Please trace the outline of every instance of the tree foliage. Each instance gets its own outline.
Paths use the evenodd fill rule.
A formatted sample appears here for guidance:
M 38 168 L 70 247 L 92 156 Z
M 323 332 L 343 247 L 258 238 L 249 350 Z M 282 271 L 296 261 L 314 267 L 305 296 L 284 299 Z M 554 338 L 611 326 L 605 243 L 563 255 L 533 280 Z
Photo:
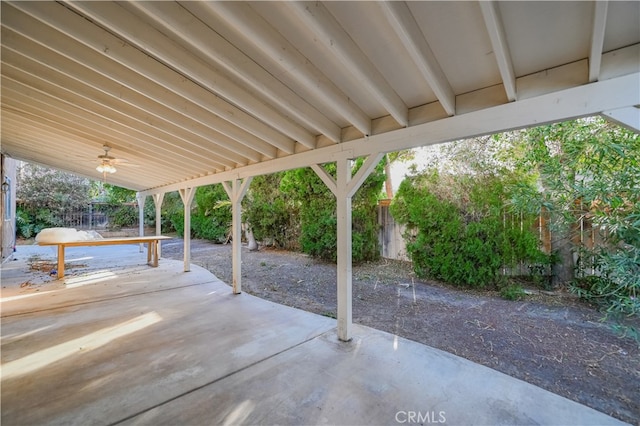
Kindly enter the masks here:
M 577 232 L 576 224 L 581 218 L 591 221 L 596 229 L 600 229 L 604 244 L 592 250 L 572 242 L 570 255 L 579 255 L 577 278 L 572 288 L 583 298 L 600 303 L 612 317 L 637 316 L 640 311 L 638 296 L 640 292 L 640 195 L 640 136 L 596 117 L 530 129 L 524 132 L 520 148 L 519 167 L 537 175 L 541 184 L 540 191 L 525 191 L 515 194 L 514 203 L 524 209 L 539 209 L 543 207 L 552 212 L 553 224 L 556 228 L 568 230 L 566 238 L 570 243 L 575 240 L 571 232 Z
M 88 179 L 53 169 L 29 163 L 22 163 L 18 172 L 17 199 L 20 204 L 32 208 L 45 208 L 61 210 L 86 205 L 91 199 L 91 185 Z
M 326 260 L 336 261 L 337 253 L 337 229 L 336 202 L 335 197 L 313 170 L 309 168 L 303 168 L 285 172 L 280 183 L 280 188 L 282 192 L 291 198 L 293 206 L 299 209 L 301 227 L 300 232 L 300 247 L 303 252 Z M 353 260 L 356 262 L 379 259 L 377 213 L 377 200 L 380 194 L 385 178 L 384 170 L 385 160 L 382 160 L 361 186 L 352 199 L 352 248 Z M 336 173 L 336 167 L 335 163 L 324 164 L 325 170 L 335 177 Z M 352 171 L 354 175 L 363 164 L 364 158 L 354 160 Z
M 93 181 L 94 188 L 94 192 L 99 192 L 100 196 L 94 196 L 94 199 L 106 202 L 110 204 L 118 204 L 136 202 L 136 192 L 133 190 L 101 182 Z
M 216 184 L 197 187 L 194 196 L 194 201 L 191 208 L 191 237 L 205 239 L 220 243 L 227 242 L 230 236 L 232 217 L 228 195 L 221 184 Z M 177 191 L 165 194 L 161 213 L 170 217 L 170 223 L 163 223 L 163 232 L 169 232 L 174 229 L 180 237 L 184 235 L 184 209 L 182 201 Z
M 221 243 L 229 240 L 232 220 L 231 205 L 227 194 L 224 188 L 220 183 L 215 185 L 209 185 L 197 188 L 194 196 L 195 206 L 195 214 L 192 215 L 192 227 L 193 233 L 196 238 L 202 238 Z
M 303 252 L 330 261 L 336 261 L 337 228 L 335 197 L 311 168 L 301 168 L 263 176 L 254 177 L 243 202 L 243 220 L 252 230 L 256 239 L 265 244 L 287 249 L 299 249 Z M 385 179 L 384 168 L 385 162 L 381 161 L 356 193 L 352 201 L 353 235 L 353 261 L 373 260 L 379 258 L 377 211 L 377 201 Z M 221 242 L 226 240 L 231 221 L 231 213 L 227 195 L 220 184 L 196 189 L 194 208 L 192 212 L 192 236 Z M 184 215 L 179 198 L 166 196 L 162 207 L 170 216 L 172 225 L 179 235 L 183 234 Z M 365 159 L 356 159 L 353 164 L 353 174 L 363 165 Z M 335 162 L 324 166 L 327 171 L 335 177 L 336 169 Z
M 256 239 L 264 244 L 289 250 L 299 250 L 300 222 L 300 210 L 299 205 L 289 193 L 280 190 L 281 182 L 287 172 L 280 172 L 267 175 L 254 177 L 243 203 L 243 218 L 251 228 Z
M 136 205 L 136 191 L 109 184 L 94 181 L 93 184 L 99 192 L 100 196 L 94 196 L 94 201 L 100 201 L 105 204 L 98 204 L 94 205 L 94 211 L 97 207 L 108 215 L 108 225 L 109 229 L 117 229 L 134 227 L 138 225 L 139 219 L 138 209 Z
M 79 214 L 84 217 L 85 224 L 88 223 L 89 212 L 99 212 L 106 217 L 108 229 L 116 229 L 137 226 L 139 217 L 135 201 L 135 191 L 91 180 L 55 169 L 29 163 L 21 163 L 17 178 L 17 214 L 16 219 L 18 236 L 30 238 L 46 227 L 78 226 Z
M 434 169 L 408 178 L 402 183 L 391 207 L 391 211 L 397 221 L 408 228 L 405 236 L 408 251 L 417 275 L 421 277 L 429 277 L 458 285 L 482 287 L 499 283 L 502 267 L 515 267 L 519 262 L 542 263 L 547 261 L 544 255 L 539 251 L 537 238 L 529 229 L 535 217 L 522 218 L 524 222 L 508 220 L 505 206 L 509 196 L 508 190 L 512 176 L 504 176 L 488 173 L 480 175 L 441 173 Z
M 63 225 L 62 219 L 64 212 L 85 206 L 90 202 L 92 194 L 90 180 L 57 170 L 30 163 L 22 163 L 19 168 L 17 176 L 17 230 L 19 235 L 28 238 L 38 233 L 41 229 Z

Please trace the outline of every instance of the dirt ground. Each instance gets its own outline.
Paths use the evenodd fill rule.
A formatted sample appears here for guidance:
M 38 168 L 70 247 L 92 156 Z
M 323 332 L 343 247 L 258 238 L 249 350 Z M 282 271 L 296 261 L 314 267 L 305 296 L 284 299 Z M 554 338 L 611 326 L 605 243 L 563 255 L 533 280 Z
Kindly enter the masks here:
M 434 282 L 415 279 L 409 264 L 405 262 L 383 260 L 353 267 L 353 322 L 392 333 L 460 356 L 528 382 L 633 424 L 640 425 L 640 346 L 630 338 L 620 339 L 608 325 L 600 323 L 601 314 L 565 292 L 546 294 L 537 290 L 522 301 L 507 301 L 492 293 L 457 289 Z M 336 317 L 336 265 L 317 261 L 302 254 L 266 249 L 251 253 L 243 247 L 242 290 L 265 299 L 319 314 Z M 192 262 L 209 270 L 224 282 L 231 283 L 231 246 L 213 244 L 203 240 L 192 240 L 191 252 Z M 163 257 L 182 260 L 183 256 L 183 240 L 175 239 L 163 244 Z

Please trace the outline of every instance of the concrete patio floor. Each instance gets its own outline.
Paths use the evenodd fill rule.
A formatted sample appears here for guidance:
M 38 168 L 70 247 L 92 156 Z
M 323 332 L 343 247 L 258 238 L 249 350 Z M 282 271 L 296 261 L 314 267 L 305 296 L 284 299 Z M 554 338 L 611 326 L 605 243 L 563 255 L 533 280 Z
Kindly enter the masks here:
M 27 260 L 32 256 L 54 260 L 56 254 L 46 247 L 18 246 L 17 259 L 2 266 L 2 361 L 1 420 L 3 425 L 52 424 L 162 424 L 173 425 L 232 424 L 435 424 L 470 425 L 529 424 L 586 425 L 623 424 L 618 420 L 534 386 L 440 350 L 369 328 L 356 325 L 352 342 L 338 342 L 335 320 L 273 303 L 246 294 L 232 295 L 231 288 L 204 269 L 192 265 L 192 271 L 184 274 L 182 262 L 162 258 L 158 269 L 145 266 L 146 256 L 136 246 L 80 247 L 67 250 L 67 260 L 73 265 L 64 281 L 20 287 L 23 282 L 41 283 L 47 275 L 28 271 Z

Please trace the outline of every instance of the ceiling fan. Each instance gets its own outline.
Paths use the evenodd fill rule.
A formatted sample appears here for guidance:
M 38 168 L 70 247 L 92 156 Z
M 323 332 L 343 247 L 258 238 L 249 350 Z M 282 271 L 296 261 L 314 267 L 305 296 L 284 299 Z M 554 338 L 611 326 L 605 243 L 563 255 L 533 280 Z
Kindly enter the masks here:
M 110 155 L 109 156 L 110 147 L 106 145 L 103 145 L 104 154 L 98 156 L 99 164 L 96 168 L 96 170 L 106 176 L 107 173 L 114 173 L 118 170 L 115 167 L 116 162 L 116 158 Z
M 102 149 L 104 149 L 104 154 L 98 155 L 98 159 L 99 163 L 96 170 L 106 176 L 107 173 L 115 173 L 117 170 L 115 166 L 118 162 L 116 158 L 108 154 L 112 147 L 107 146 L 103 144 Z
M 121 158 L 117 158 L 111 155 L 110 156 L 111 147 L 105 144 L 102 148 L 104 150 L 104 154 L 97 156 L 98 164 L 96 170 L 104 175 L 103 176 L 106 180 L 106 175 L 114 173 L 117 171 L 116 166 L 124 166 L 137 167 L 137 165 L 130 163 L 127 159 Z

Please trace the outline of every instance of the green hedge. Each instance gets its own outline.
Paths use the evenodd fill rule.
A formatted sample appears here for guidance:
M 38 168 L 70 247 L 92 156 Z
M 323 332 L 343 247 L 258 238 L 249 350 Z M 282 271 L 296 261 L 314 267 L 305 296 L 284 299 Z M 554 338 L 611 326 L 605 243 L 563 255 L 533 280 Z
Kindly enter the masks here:
M 500 282 L 502 266 L 515 266 L 519 262 L 537 263 L 546 261 L 545 255 L 540 252 L 537 239 L 529 229 L 534 217 L 523 219 L 523 224 L 505 220 L 505 203 L 508 198 L 507 183 L 503 178 L 492 176 L 441 176 L 436 172 L 429 172 L 425 174 L 406 179 L 402 183 L 391 207 L 391 211 L 396 221 L 406 226 L 407 232 L 405 236 L 408 253 L 411 257 L 416 274 L 420 277 L 427 277 L 458 285 L 483 287 Z

